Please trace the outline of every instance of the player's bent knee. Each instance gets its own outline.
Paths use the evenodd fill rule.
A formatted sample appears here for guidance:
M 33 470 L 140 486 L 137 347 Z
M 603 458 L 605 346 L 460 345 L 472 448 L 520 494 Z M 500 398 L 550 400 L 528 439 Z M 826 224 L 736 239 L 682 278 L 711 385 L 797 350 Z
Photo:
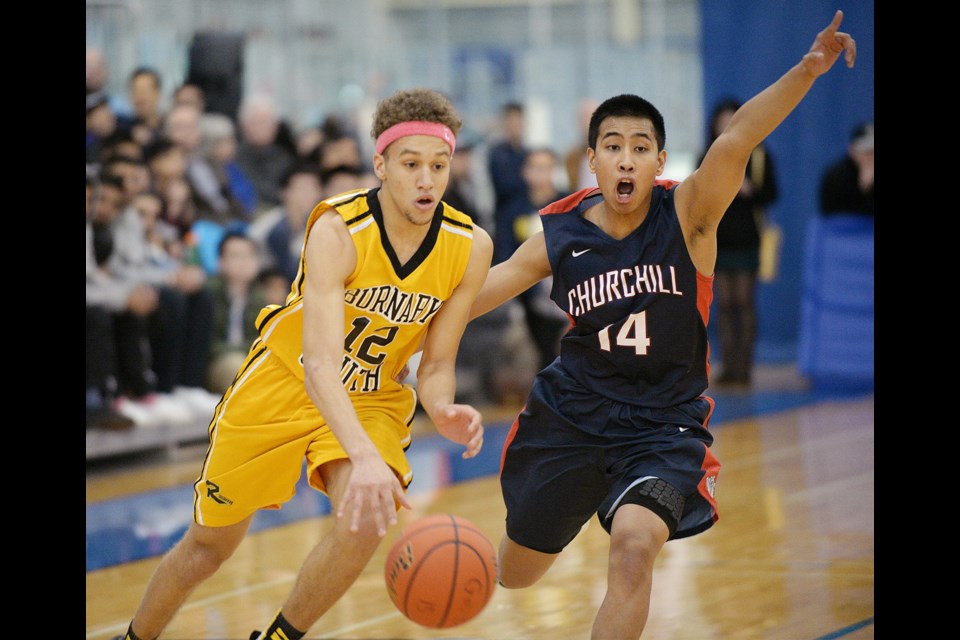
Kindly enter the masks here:
M 216 570 L 224 562 L 230 558 L 244 538 L 252 516 L 237 524 L 220 527 L 211 527 L 192 524 L 178 546 L 182 548 L 183 552 L 189 555 L 192 562 L 199 563 L 205 571 L 211 569 Z
M 669 531 L 668 539 L 674 536 L 678 528 L 685 504 L 685 498 L 676 487 L 666 481 L 659 478 L 649 478 L 630 487 L 619 500 L 618 509 L 626 504 L 635 504 L 646 508 L 652 511 L 663 520 Z
M 512 589 L 519 589 L 531 586 L 537 582 L 547 571 L 556 559 L 559 554 L 548 554 L 525 547 L 506 539 L 501 543 L 498 561 L 498 583 L 505 588 Z

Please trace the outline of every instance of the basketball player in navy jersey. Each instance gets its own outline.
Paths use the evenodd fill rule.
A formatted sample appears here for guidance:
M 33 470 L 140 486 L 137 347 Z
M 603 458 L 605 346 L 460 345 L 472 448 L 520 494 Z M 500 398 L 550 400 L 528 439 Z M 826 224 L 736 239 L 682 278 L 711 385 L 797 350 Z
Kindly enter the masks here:
M 249 636 L 258 640 L 299 640 L 343 595 L 365 568 L 401 507 L 411 508 L 405 494 L 414 474 L 405 453 L 411 442 L 410 428 L 418 399 L 442 436 L 464 447 L 463 458 L 472 458 L 481 450 L 484 431 L 479 413 L 473 406 L 455 403 L 455 359 L 472 304 L 489 270 L 493 240 L 465 214 L 442 202 L 461 120 L 450 100 L 429 88 L 400 91 L 379 103 L 371 126 L 377 149 L 372 164 L 382 186 L 333 195 L 318 203 L 308 218 L 298 271 L 284 304 L 265 305 L 257 319 L 258 335 L 208 427 L 210 443 L 194 490 L 194 521 L 178 544 L 159 563 L 123 640 L 151 640 L 158 637 L 195 587 L 216 572 L 240 545 L 258 509 L 278 509 L 293 496 L 304 465 L 309 486 L 328 495 L 336 519 L 302 564 L 290 594 L 264 631 Z M 408 359 L 422 346 L 416 389 L 402 382 Z
M 838 30 L 843 16 L 839 10 L 799 63 L 739 109 L 722 135 L 711 145 L 699 169 L 681 182 L 658 180 L 666 163 L 664 120 L 656 107 L 636 95 L 620 95 L 604 101 L 590 117 L 587 157 L 599 187 L 581 190 L 540 210 L 543 230 L 524 242 L 509 259 L 493 267 L 470 314 L 476 318 L 553 274 L 552 299 L 569 315 L 572 326 L 562 339 L 560 357 L 538 374 L 526 404 L 511 429 L 503 451 L 500 477 L 506 508 L 506 533 L 499 548 L 499 581 L 506 588 L 525 588 L 537 582 L 595 512 L 610 537 L 607 592 L 592 626 L 593 639 L 639 639 L 647 621 L 655 559 L 665 542 L 703 532 L 719 519 L 714 494 L 720 465 L 709 449 L 714 438 L 707 428 L 714 402 L 703 395 L 709 383 L 707 326 L 717 248 L 716 230 L 722 216 L 740 188 L 751 151 L 787 117 L 814 84 L 844 53 L 847 66 L 852 67 L 857 53 L 853 37 Z

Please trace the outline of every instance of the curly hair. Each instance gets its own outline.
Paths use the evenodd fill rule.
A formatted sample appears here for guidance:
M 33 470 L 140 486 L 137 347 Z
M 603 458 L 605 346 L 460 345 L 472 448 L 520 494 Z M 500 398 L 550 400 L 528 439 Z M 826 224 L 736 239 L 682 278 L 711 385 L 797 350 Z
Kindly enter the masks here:
M 462 121 L 451 101 L 444 95 L 434 90 L 423 88 L 398 91 L 391 96 L 380 101 L 373 119 L 371 134 L 374 140 L 390 127 L 403 122 L 416 121 L 434 122 L 443 124 L 450 128 L 454 135 L 458 134 L 462 125 Z

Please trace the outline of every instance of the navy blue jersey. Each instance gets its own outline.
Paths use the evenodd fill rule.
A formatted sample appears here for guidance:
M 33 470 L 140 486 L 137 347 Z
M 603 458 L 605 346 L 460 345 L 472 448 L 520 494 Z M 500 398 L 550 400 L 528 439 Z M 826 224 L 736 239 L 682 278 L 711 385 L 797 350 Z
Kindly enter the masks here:
M 657 408 L 676 405 L 699 397 L 708 387 L 708 355 L 707 326 L 713 278 L 698 273 L 688 253 L 675 208 L 672 190 L 677 181 L 657 181 L 653 190 L 649 213 L 643 223 L 626 237 L 617 241 L 584 217 L 582 213 L 603 199 L 597 188 L 583 189 L 540 210 L 548 258 L 553 272 L 552 298 L 570 317 L 573 325 L 561 340 L 560 365 L 583 386 L 597 394 L 624 403 Z

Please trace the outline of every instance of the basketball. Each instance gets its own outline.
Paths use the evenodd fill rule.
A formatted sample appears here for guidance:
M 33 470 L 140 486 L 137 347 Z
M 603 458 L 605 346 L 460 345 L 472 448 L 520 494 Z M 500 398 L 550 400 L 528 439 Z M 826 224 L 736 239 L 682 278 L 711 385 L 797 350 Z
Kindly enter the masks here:
M 463 624 L 478 615 L 490 601 L 496 584 L 496 552 L 491 542 L 477 526 L 465 518 L 450 514 L 436 514 L 421 518 L 404 529 L 388 551 L 385 563 L 385 578 L 387 590 L 394 604 L 407 618 L 420 625 L 432 628 L 446 628 Z

